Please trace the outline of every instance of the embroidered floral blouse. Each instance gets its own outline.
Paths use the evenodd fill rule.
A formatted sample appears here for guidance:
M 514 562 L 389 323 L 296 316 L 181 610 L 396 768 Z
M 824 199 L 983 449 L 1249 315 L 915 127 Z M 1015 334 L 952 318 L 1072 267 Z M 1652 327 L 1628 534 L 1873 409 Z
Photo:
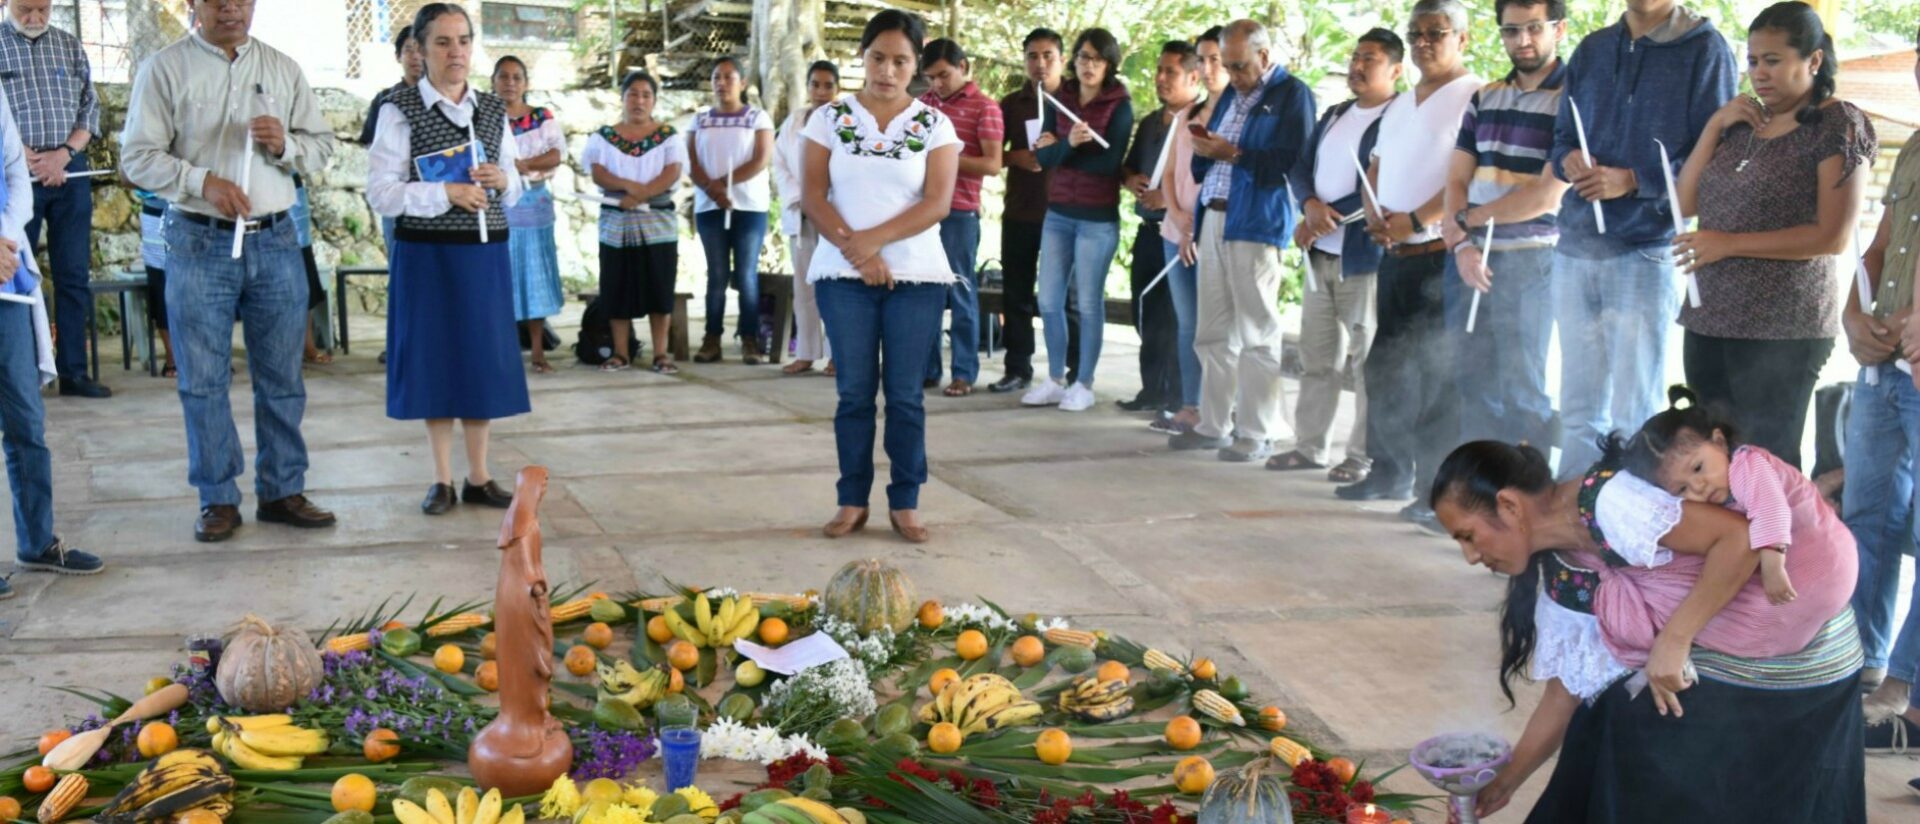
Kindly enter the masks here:
M 916 99 L 884 129 L 853 95 L 817 109 L 805 128 L 804 138 L 830 150 L 828 199 L 851 228 L 857 231 L 881 225 L 917 204 L 924 196 L 929 152 L 960 143 L 950 122 L 939 112 Z M 917 235 L 886 245 L 880 253 L 897 281 L 947 284 L 955 279 L 935 225 Z M 859 278 L 859 274 L 832 243 L 821 243 L 813 256 L 808 276 L 809 283 L 830 278 Z

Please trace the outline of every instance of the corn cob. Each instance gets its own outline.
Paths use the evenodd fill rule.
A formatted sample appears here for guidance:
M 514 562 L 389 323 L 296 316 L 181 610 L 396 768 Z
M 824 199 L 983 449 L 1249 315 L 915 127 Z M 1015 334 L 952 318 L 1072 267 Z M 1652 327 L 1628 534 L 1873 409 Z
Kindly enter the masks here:
M 475 628 L 485 626 L 490 620 L 483 614 L 470 612 L 453 615 L 442 620 L 437 616 L 429 616 L 426 621 L 431 623 L 425 634 L 429 637 L 443 637 L 459 634 Z
M 678 595 L 646 598 L 634 603 L 635 606 L 649 613 L 662 613 L 685 601 L 685 597 Z
M 1165 669 L 1180 675 L 1187 675 L 1187 670 L 1186 666 L 1164 653 L 1156 649 L 1147 649 L 1143 655 L 1143 664 L 1149 671 Z
M 1097 649 L 1098 639 L 1093 633 L 1059 628 L 1047 630 L 1045 636 L 1046 640 L 1058 646 L 1076 646 L 1091 649 Z
M 88 779 L 77 773 L 69 773 L 62 777 L 41 803 L 37 813 L 37 820 L 42 824 L 53 824 L 60 821 L 77 806 L 86 795 L 88 790 Z
M 802 594 L 786 594 L 756 593 L 746 593 L 756 607 L 764 607 L 770 603 L 779 602 L 794 610 L 805 610 L 811 603 L 809 596 Z
M 1303 761 L 1311 759 L 1311 753 L 1305 746 L 1283 736 L 1275 736 L 1270 743 L 1270 755 L 1286 763 L 1290 768 L 1295 767 Z
M 592 599 L 586 598 L 579 598 L 565 603 L 552 606 L 550 612 L 551 621 L 557 624 L 579 619 L 584 617 L 591 611 Z
M 327 640 L 325 646 L 327 651 L 339 654 L 360 651 L 369 651 L 372 647 L 369 633 L 356 633 L 347 635 L 339 635 Z
M 1213 690 L 1204 689 L 1194 692 L 1192 700 L 1193 706 L 1201 712 L 1219 721 L 1236 726 L 1245 726 L 1245 721 L 1238 707 Z

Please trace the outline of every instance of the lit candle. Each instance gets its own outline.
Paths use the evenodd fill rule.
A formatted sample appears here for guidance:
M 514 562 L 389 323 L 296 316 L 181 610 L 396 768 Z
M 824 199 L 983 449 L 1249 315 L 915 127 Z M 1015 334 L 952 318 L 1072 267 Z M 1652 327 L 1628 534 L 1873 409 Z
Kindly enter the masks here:
M 1347 814 L 1347 824 L 1391 824 L 1391 813 L 1372 804 L 1367 804 L 1363 806 L 1349 806 Z

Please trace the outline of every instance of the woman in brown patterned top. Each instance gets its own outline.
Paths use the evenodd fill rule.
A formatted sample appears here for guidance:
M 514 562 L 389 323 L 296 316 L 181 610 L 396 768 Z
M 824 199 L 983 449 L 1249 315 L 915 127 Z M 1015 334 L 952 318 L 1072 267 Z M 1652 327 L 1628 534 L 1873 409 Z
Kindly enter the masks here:
M 1700 216 L 1698 230 L 1675 237 L 1676 262 L 1698 279 L 1701 307 L 1684 306 L 1678 322 L 1685 328 L 1684 361 L 1687 381 L 1704 402 L 1741 413 L 1741 424 L 1751 441 L 1797 466 L 1811 392 L 1839 331 L 1838 256 L 1848 248 L 1869 175 L 1854 173 L 1874 156 L 1877 144 L 1871 125 L 1856 106 L 1833 98 L 1836 64 L 1832 42 L 1812 8 L 1802 2 L 1782 2 L 1765 9 L 1749 27 L 1748 64 L 1754 95 L 1737 97 L 1712 117 L 1687 160 L 1677 185 L 1683 211 Z

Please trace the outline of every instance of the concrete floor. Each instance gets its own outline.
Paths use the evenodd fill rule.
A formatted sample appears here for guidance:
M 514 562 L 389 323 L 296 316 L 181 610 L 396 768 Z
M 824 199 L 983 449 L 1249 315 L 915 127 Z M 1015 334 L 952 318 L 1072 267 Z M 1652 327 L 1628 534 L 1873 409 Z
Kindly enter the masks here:
M 927 397 L 932 475 L 922 506 L 936 538 L 924 547 L 903 544 L 879 523 L 852 540 L 826 541 L 816 531 L 834 511 L 833 385 L 822 376 L 782 377 L 772 366 L 690 365 L 675 379 L 637 370 L 607 375 L 577 365 L 530 378 L 535 412 L 499 424 L 492 469 L 503 477 L 527 462 L 549 466 L 553 479 L 544 510 L 549 577 L 608 589 L 661 588 L 665 579 L 781 590 L 819 587 L 842 562 L 867 555 L 889 558 L 912 573 L 924 594 L 954 601 L 985 597 L 1015 610 L 1070 615 L 1078 626 L 1105 627 L 1178 654 L 1205 653 L 1285 709 L 1296 727 L 1318 742 L 1379 765 L 1399 762 L 1410 745 L 1436 732 L 1479 727 L 1517 738 L 1531 703 L 1507 712 L 1496 691 L 1494 611 L 1503 583 L 1462 563 L 1455 547 L 1395 520 L 1392 506 L 1340 503 L 1320 472 L 1283 475 L 1164 449 L 1164 440 L 1110 404 L 1138 388 L 1131 330 L 1110 330 L 1099 388 L 1103 405 L 1082 415 L 1021 408 L 1011 396 Z M 475 598 L 493 585 L 499 512 L 469 508 L 431 519 L 416 510 L 432 472 L 421 427 L 384 417 L 379 318 L 355 317 L 356 354 L 331 366 L 308 368 L 309 487 L 315 500 L 340 514 L 340 527 L 311 533 L 250 523 L 230 544 L 194 544 L 179 407 L 169 382 L 108 369 L 117 396 L 107 401 L 47 400 L 61 535 L 110 559 L 107 573 L 77 580 L 22 573 L 12 580 L 22 594 L 0 608 L 0 752 L 15 750 L 85 705 L 47 687 L 77 684 L 128 692 L 181 658 L 181 640 L 254 612 L 315 630 L 397 592 Z M 1869 786 L 1875 821 L 1915 821 L 1920 801 L 1904 784 L 1920 773 L 1920 757 L 1872 756 Z M 242 442 L 253 444 L 244 368 L 234 395 Z M 1544 784 L 1544 771 L 1514 801 L 1523 811 Z M 1421 793 L 1426 785 L 1402 772 L 1392 788 Z

